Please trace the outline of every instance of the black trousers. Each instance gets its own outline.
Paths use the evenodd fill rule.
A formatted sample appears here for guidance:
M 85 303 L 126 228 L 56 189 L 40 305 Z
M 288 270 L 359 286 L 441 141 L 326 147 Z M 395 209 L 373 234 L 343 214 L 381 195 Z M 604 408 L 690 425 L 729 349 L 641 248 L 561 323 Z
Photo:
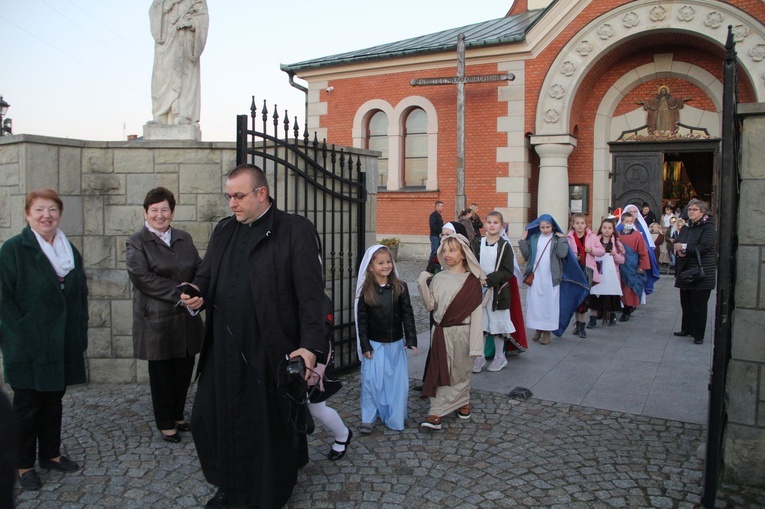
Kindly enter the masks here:
M 17 466 L 17 453 L 16 449 L 17 441 L 17 433 L 16 422 L 11 401 L 4 392 L 0 389 L 0 508 L 14 508 L 14 491 L 16 479 Z
M 183 421 L 185 404 L 188 390 L 191 380 L 194 364 L 194 356 L 184 358 L 177 358 L 154 361 L 148 361 L 148 368 L 154 415 L 157 428 L 161 430 L 167 430 L 174 429 L 176 421 Z
M 712 290 L 688 290 L 680 289 L 680 299 L 682 311 L 682 331 L 688 333 L 695 339 L 704 339 L 707 317 L 708 301 Z
M 29 469 L 34 467 L 36 453 L 39 445 L 39 459 L 51 459 L 60 456 L 62 412 L 62 401 L 65 391 L 47 392 L 12 387 L 14 393 L 13 406 L 18 428 L 18 442 L 17 469 Z

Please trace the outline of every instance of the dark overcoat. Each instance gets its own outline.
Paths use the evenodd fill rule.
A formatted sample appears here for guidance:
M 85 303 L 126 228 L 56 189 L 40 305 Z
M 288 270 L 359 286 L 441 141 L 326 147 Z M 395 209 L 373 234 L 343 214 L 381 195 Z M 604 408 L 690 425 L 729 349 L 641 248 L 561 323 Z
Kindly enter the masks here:
M 322 270 L 319 260 L 314 226 L 307 219 L 275 209 L 268 217 L 268 233 L 266 239 L 260 242 L 250 254 L 250 258 L 258 261 L 249 265 L 249 282 L 256 319 L 261 338 L 265 340 L 267 357 L 274 373 L 278 372 L 278 366 L 283 364 L 284 356 L 301 347 L 317 352 L 326 352 L 324 341 L 324 298 Z M 236 219 L 232 216 L 221 221 L 216 227 L 211 237 L 205 257 L 195 280 L 205 299 L 205 308 L 211 310 L 214 305 L 215 290 L 224 252 L 233 235 Z M 213 340 L 213 312 L 208 312 L 204 338 L 199 363 L 200 368 Z M 247 350 L 244 355 L 256 355 Z
M 61 391 L 70 385 L 86 382 L 84 354 L 88 344 L 88 314 L 87 299 L 88 291 L 82 258 L 78 250 L 72 246 L 76 266 L 65 277 L 62 288 L 53 266 L 41 249 L 31 228 L 27 226 L 21 232 L 4 243 L 0 249 L 0 345 L 2 349 L 5 381 L 13 387 L 48 392 Z
M 687 244 L 686 257 L 676 256 L 675 266 L 676 276 L 675 287 L 684 290 L 711 290 L 715 288 L 716 282 L 716 257 L 715 246 L 717 237 L 713 217 L 706 213 L 700 220 L 695 223 L 689 220 L 686 225 L 679 233 L 675 245 L 683 243 Z M 698 251 L 705 276 L 702 280 L 691 285 L 680 281 L 679 275 L 685 270 L 693 268 L 699 265 L 696 255 Z
M 297 469 L 308 461 L 306 436 L 297 431 L 306 429 L 305 405 L 296 404 L 305 398 L 298 385 L 288 383 L 285 355 L 301 347 L 314 351 L 321 360 L 326 354 L 323 278 L 314 226 L 305 218 L 276 210 L 273 206 L 254 227 L 258 233 L 248 252 L 242 253 L 232 245 L 236 229 L 249 228 L 239 224 L 234 217 L 226 218 L 216 226 L 195 282 L 204 296 L 207 313 L 206 330 L 199 361 L 199 382 L 191 419 L 193 436 L 205 478 L 211 483 L 224 489 L 232 506 L 254 504 L 260 507 L 280 507 L 286 503 L 297 480 Z M 239 268 L 226 266 L 228 273 L 220 275 L 222 264 L 233 256 L 246 264 L 242 269 L 244 292 L 249 292 L 245 305 L 227 302 L 216 303 L 216 296 L 230 295 L 229 289 L 217 287 L 232 283 L 232 273 L 238 273 Z M 251 336 L 243 337 L 236 331 L 247 330 Z
M 184 306 L 177 306 L 180 296 L 177 285 L 183 282 L 192 282 L 201 263 L 201 259 L 190 235 L 186 232 L 175 228 L 171 229 L 171 242 L 169 246 L 145 227 L 127 239 L 126 254 L 126 264 L 130 279 L 134 286 L 133 297 L 133 336 L 134 356 L 139 359 L 155 361 L 176 358 L 185 358 L 195 355 L 200 351 L 203 333 L 203 325 L 200 315 L 192 316 Z

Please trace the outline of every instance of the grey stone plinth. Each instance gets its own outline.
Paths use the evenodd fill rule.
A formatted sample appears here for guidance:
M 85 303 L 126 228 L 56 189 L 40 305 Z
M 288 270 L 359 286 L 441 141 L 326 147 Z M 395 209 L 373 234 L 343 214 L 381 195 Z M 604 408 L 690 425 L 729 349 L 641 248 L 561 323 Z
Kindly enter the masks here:
M 91 329 L 95 327 L 110 327 L 111 323 L 110 306 L 109 301 L 104 301 L 89 299 L 88 305 L 89 315 L 89 320 L 88 325 Z
M 127 271 L 121 270 L 86 269 L 86 273 L 88 278 L 89 296 L 90 299 L 125 299 L 129 298 L 129 281 Z
M 725 465 L 724 474 L 726 479 L 753 486 L 761 486 L 765 484 L 765 450 L 762 446 L 765 441 L 765 430 L 736 424 L 728 424 L 725 446 Z
M 127 383 L 135 381 L 135 367 L 136 363 L 135 359 L 122 358 L 118 359 L 112 358 L 90 358 L 89 363 L 90 382 L 99 383 Z
M 129 336 L 132 334 L 133 320 L 133 300 L 111 300 L 112 330 L 115 335 L 122 335 Z M 134 292 L 138 290 L 133 289 Z
M 762 340 L 762 322 L 764 315 L 762 310 L 745 309 L 739 308 L 734 311 L 733 330 L 733 339 L 731 354 L 734 359 L 753 362 L 765 363 L 765 345 Z
M 752 426 L 756 424 L 757 397 L 758 379 L 758 363 L 744 362 L 732 358 L 729 365 L 728 386 L 728 416 L 729 422 Z
M 144 124 L 144 140 L 148 141 L 155 140 L 180 140 L 201 141 L 201 131 L 198 125 L 167 125 L 151 123 Z

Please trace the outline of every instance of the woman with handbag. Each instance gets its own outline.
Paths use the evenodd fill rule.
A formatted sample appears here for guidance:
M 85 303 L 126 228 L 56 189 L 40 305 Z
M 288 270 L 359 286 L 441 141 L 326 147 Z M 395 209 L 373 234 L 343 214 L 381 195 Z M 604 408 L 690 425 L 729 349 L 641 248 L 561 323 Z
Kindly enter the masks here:
M 674 332 L 675 336 L 683 337 L 692 336 L 695 344 L 703 344 L 707 318 L 707 305 L 711 292 L 715 287 L 715 273 L 716 259 L 715 250 L 716 232 L 713 219 L 709 213 L 706 203 L 697 199 L 691 199 L 687 205 L 688 221 L 673 246 L 676 258 L 675 271 L 675 287 L 679 289 L 682 312 L 682 326 L 680 331 Z

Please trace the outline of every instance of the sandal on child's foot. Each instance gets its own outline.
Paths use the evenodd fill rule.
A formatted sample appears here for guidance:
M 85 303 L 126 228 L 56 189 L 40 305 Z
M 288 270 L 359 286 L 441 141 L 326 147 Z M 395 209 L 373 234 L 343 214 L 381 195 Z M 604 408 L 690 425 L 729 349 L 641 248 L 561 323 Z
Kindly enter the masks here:
M 437 416 L 433 415 L 428 415 L 424 421 L 420 424 L 421 428 L 440 430 L 441 428 L 441 418 Z
M 328 454 L 327 458 L 332 461 L 340 460 L 346 453 L 348 447 L 351 442 L 353 434 L 351 429 L 347 428 L 348 430 L 348 436 L 346 442 L 335 441 L 335 445 L 336 444 L 343 447 L 342 451 L 338 451 L 332 448 Z

